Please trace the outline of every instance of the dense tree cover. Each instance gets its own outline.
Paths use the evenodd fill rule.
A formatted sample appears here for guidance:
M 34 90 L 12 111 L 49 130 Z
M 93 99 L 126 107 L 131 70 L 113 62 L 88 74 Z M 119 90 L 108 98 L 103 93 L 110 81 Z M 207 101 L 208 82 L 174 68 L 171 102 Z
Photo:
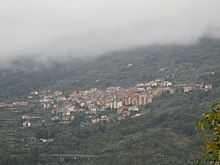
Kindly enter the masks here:
M 28 93 L 32 90 L 36 90 L 46 88 L 63 89 L 67 91 L 73 89 L 87 89 L 93 87 L 97 87 L 101 88 L 118 85 L 124 87 L 130 86 L 138 82 L 143 82 L 163 77 L 173 82 L 186 82 L 190 83 L 197 82 L 212 83 L 216 86 L 219 86 L 220 70 L 219 57 L 220 49 L 220 40 L 203 38 L 196 44 L 186 46 L 170 45 L 162 46 L 158 45 L 123 51 L 117 51 L 92 59 L 85 61 L 78 59 L 70 59 L 65 62 L 57 62 L 49 60 L 45 65 L 37 63 L 32 59 L 19 59 L 14 61 L 11 69 L 0 70 L 0 99 L 10 99 L 11 97 L 20 96 Z
M 186 93 L 175 93 L 173 94 L 165 93 L 155 98 L 153 104 L 141 108 L 143 112 L 148 111 L 145 116 L 112 122 L 89 124 L 85 122 L 85 116 L 81 114 L 75 114 L 75 120 L 68 124 L 61 124 L 50 121 L 50 111 L 40 110 L 40 107 L 32 106 L 22 109 L 0 109 L 0 164 L 9 165 L 56 164 L 62 164 L 66 165 L 71 164 L 86 164 L 91 165 L 102 164 L 106 165 L 115 164 L 121 165 L 128 164 L 153 164 L 157 165 L 184 164 L 194 164 L 195 160 L 200 157 L 199 152 L 199 148 L 203 143 L 203 139 L 195 134 L 195 128 L 200 117 L 213 104 L 213 100 L 218 99 L 220 91 L 219 86 L 220 65 L 219 63 L 220 41 L 216 40 L 202 39 L 199 43 L 189 46 L 154 46 L 142 48 L 134 50 L 114 52 L 108 55 L 99 57 L 94 60 L 77 62 L 51 63 L 49 67 L 39 66 L 32 61 L 19 60 L 14 62 L 14 69 L 0 70 L 0 98 L 7 101 L 25 98 L 27 93 L 33 90 L 54 88 L 67 90 L 74 89 L 86 89 L 92 87 L 98 87 L 103 88 L 111 85 L 128 86 L 135 83 L 163 77 L 173 82 L 185 82 L 214 83 L 214 90 L 210 92 L 199 91 Z M 39 155 L 53 153 L 89 154 L 100 155 L 100 158 L 93 158 L 89 159 L 79 158 L 55 158 Z M 32 119 L 33 127 L 23 129 L 21 116 L 28 113 L 34 116 L 42 116 L 40 119 Z M 54 142 L 44 143 L 39 140 L 42 138 L 53 138 Z
M 195 92 L 185 93 L 163 94 L 155 98 L 153 104 L 149 105 L 147 109 L 143 109 L 143 111 L 151 111 L 144 116 L 122 120 L 114 122 L 108 122 L 93 124 L 79 123 L 84 120 L 82 115 L 78 114 L 77 116 L 81 120 L 75 120 L 68 124 L 61 124 L 48 122 L 34 121 L 36 125 L 30 128 L 25 129 L 21 128 L 21 118 L 13 121 L 2 120 L 7 117 L 8 119 L 16 117 L 17 113 L 1 109 L 1 127 L 0 132 L 1 136 L 0 143 L 0 164 L 8 164 L 12 165 L 27 164 L 61 164 L 65 165 L 72 164 L 89 164 L 87 165 L 103 164 L 107 165 L 114 164 L 122 165 L 127 164 L 153 164 L 157 165 L 172 164 L 194 164 L 196 159 L 200 157 L 199 152 L 199 148 L 202 144 L 203 140 L 200 136 L 196 136 L 195 128 L 201 116 L 212 104 L 214 99 L 219 97 L 220 88 L 210 92 L 203 92 L 199 91 Z M 47 156 L 39 156 L 46 153 L 47 154 L 57 153 L 80 154 L 85 154 L 100 155 L 100 158 L 92 158 L 88 159 L 82 158 L 54 158 Z M 39 140 L 42 138 L 54 138 L 54 142 L 44 143 Z M 47 116 L 48 111 L 43 110 L 40 114 Z M 37 109 L 31 113 L 36 114 Z

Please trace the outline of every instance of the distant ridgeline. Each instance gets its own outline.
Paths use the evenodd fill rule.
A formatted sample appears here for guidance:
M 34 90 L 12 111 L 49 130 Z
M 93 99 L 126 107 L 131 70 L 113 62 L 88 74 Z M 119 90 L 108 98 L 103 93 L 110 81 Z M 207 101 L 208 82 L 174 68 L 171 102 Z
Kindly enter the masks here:
M 12 69 L 4 69 L 0 70 L 0 99 L 3 101 L 12 98 L 26 96 L 31 90 L 48 89 L 58 89 L 66 91 L 70 91 L 73 89 L 85 90 L 94 87 L 102 89 L 111 86 L 116 86 L 127 87 L 139 82 L 145 82 L 159 77 L 163 77 L 169 81 L 176 83 L 176 82 L 197 83 L 202 82 L 206 84 L 211 84 L 215 87 L 220 86 L 220 45 L 220 40 L 203 38 L 198 43 L 189 46 L 171 45 L 162 46 L 158 45 L 129 50 L 125 50 L 114 52 L 86 61 L 78 59 L 70 59 L 69 62 L 50 62 L 49 66 L 44 64 L 37 63 L 30 59 L 19 59 L 12 61 Z

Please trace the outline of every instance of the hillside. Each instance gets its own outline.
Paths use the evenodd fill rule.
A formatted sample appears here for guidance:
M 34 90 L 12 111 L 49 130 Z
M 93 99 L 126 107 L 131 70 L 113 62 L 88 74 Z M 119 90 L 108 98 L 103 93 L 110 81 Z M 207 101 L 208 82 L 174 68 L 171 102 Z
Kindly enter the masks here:
M 57 164 L 61 163 L 65 165 L 72 164 L 86 164 L 90 165 L 101 164 L 109 165 L 111 164 L 124 165 L 128 164 L 147 165 L 168 165 L 172 164 L 179 165 L 185 164 L 192 165 L 199 156 L 199 147 L 202 143 L 201 134 L 196 134 L 195 128 L 199 119 L 205 111 L 209 111 L 210 107 L 215 99 L 220 97 L 220 87 L 212 91 L 207 92 L 203 91 L 199 91 L 187 93 L 177 93 L 173 94 L 165 93 L 155 98 L 154 103 L 141 110 L 151 112 L 140 117 L 127 119 L 113 122 L 102 122 L 95 124 L 82 125 L 80 117 L 76 115 L 76 119 L 68 124 L 61 124 L 42 121 L 37 119 L 32 119 L 32 122 L 37 124 L 31 128 L 22 129 L 21 125 L 22 119 L 15 116 L 29 113 L 30 116 L 39 115 L 46 120 L 49 120 L 48 116 L 50 111 L 43 110 L 38 107 L 33 106 L 19 110 L 20 111 L 5 109 L 0 109 L 1 115 L 0 120 L 1 126 L 0 133 L 1 137 L 0 144 L 0 164 L 20 165 L 31 164 Z M 66 158 L 60 162 L 58 158 L 53 158 L 46 156 L 41 156 L 38 154 L 72 154 L 97 155 L 101 158 L 86 159 L 80 158 Z M 55 141 L 43 143 L 39 138 L 47 138 L 52 137 Z
M 18 59 L 14 61 L 12 69 L 2 70 L 0 72 L 0 99 L 9 98 L 13 96 L 19 96 L 26 94 L 35 89 L 49 88 L 56 88 L 65 90 L 76 89 L 85 89 L 93 87 L 103 88 L 109 86 L 119 86 L 126 87 L 134 84 L 138 82 L 145 82 L 159 77 L 164 78 L 173 82 L 196 82 L 213 83 L 214 86 L 220 86 L 220 63 L 220 40 L 203 38 L 196 44 L 188 46 L 169 45 L 163 46 L 158 45 L 139 48 L 138 49 L 123 51 L 117 51 L 95 58 L 87 60 L 75 59 L 71 59 L 67 62 L 57 62 L 53 59 L 49 63 L 40 65 L 32 59 Z
M 140 106 L 140 110 L 143 115 L 139 117 L 133 117 L 122 120 L 114 120 L 107 122 L 101 122 L 94 124 L 84 121 L 85 118 L 90 119 L 88 114 L 81 112 L 75 112 L 75 116 L 74 120 L 67 124 L 58 123 L 52 120 L 51 107 L 47 111 L 39 104 L 39 100 L 34 100 L 29 101 L 29 105 L 25 107 L 5 108 L 0 108 L 0 164 L 20 165 L 31 164 L 84 164 L 92 165 L 99 164 L 106 164 L 104 165 L 116 164 L 120 165 L 133 164 L 140 165 L 145 164 L 168 165 L 173 164 L 180 165 L 185 164 L 192 165 L 197 157 L 199 157 L 199 147 L 202 143 L 201 136 L 196 135 L 195 128 L 199 119 L 204 112 L 209 111 L 211 105 L 220 98 L 220 40 L 207 39 L 203 38 L 199 43 L 188 46 L 154 46 L 144 47 L 132 50 L 114 52 L 92 59 L 87 60 L 77 59 L 72 59 L 67 62 L 59 62 L 51 61 L 46 64 L 48 65 L 36 63 L 33 59 L 21 59 L 13 61 L 13 67 L 9 69 L 0 70 L 0 99 L 13 102 L 17 100 L 27 100 L 27 96 L 32 90 L 45 89 L 61 89 L 67 92 L 72 89 L 87 89 L 93 87 L 104 88 L 110 86 L 120 86 L 125 87 L 130 86 L 138 82 L 145 82 L 157 78 L 163 78 L 175 83 L 209 83 L 213 84 L 213 91 L 208 91 L 176 92 L 172 94 L 165 92 L 155 97 L 153 103 L 144 106 Z M 71 158 L 59 159 L 39 154 L 61 154 L 69 154 L 98 155 L 99 158 L 86 159 Z M 22 115 L 38 116 L 39 118 L 30 119 L 34 125 L 29 128 L 22 127 Z M 52 142 L 45 143 L 40 140 L 42 138 L 53 138 Z M 102 115 L 110 112 L 107 110 L 96 115 Z

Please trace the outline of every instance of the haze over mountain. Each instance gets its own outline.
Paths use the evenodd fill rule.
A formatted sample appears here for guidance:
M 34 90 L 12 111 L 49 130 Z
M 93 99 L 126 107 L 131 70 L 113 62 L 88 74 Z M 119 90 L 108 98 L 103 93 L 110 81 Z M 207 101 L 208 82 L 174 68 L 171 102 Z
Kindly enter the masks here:
M 220 1 L 216 0 L 205 0 L 201 1 L 197 0 L 169 0 L 165 1 L 161 0 L 114 0 L 110 1 L 106 0 L 95 0 L 91 1 L 81 0 L 74 1 L 48 0 L 19 0 L 21 1 L 12 0 L 10 1 L 0 1 L 0 59 L 1 67 L 7 64 L 6 61 L 22 56 L 34 57 L 41 61 L 47 58 L 60 61 L 66 57 L 88 57 L 95 56 L 116 50 L 127 49 L 148 45 L 157 44 L 191 44 L 195 42 L 203 36 L 208 36 L 214 38 L 220 38 Z
M 194 165 L 195 160 L 201 155 L 199 149 L 203 142 L 202 137 L 196 136 L 195 128 L 203 113 L 207 119 L 207 111 L 216 99 L 220 99 L 220 0 L 91 0 L 7 0 L 0 3 L 0 164 L 9 165 L 41 165 L 46 164 L 81 165 L 110 165 L 114 164 L 121 165 L 133 164 L 138 165 Z M 209 149 L 208 154 L 217 153 Z M 220 132 L 215 129 L 214 133 Z
M 31 90 L 50 89 L 60 89 L 66 91 L 77 89 L 87 89 L 95 87 L 100 88 L 105 88 L 109 86 L 118 86 L 127 87 L 139 82 L 145 82 L 157 78 L 164 78 L 173 82 L 204 83 L 211 83 L 216 87 L 220 85 L 220 66 L 219 62 L 220 58 L 220 39 L 215 39 L 203 38 L 196 44 L 186 46 L 182 45 L 162 46 L 148 46 L 135 49 L 121 51 L 117 51 L 95 58 L 88 60 L 69 58 L 69 60 L 64 62 L 58 62 L 54 59 L 50 61 L 49 65 L 44 65 L 44 63 L 39 63 L 31 58 L 22 58 L 12 61 L 10 69 L 4 69 L 0 70 L 0 99 L 6 100 L 11 97 L 15 97 L 30 93 Z

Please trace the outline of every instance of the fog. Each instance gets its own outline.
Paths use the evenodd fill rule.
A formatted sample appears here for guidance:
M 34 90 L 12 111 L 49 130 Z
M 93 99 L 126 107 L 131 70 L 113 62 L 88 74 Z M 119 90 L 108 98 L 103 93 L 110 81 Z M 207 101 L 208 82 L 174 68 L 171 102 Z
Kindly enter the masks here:
M 86 57 L 99 55 L 111 51 L 130 48 L 152 44 L 191 44 L 196 42 L 201 36 L 207 36 L 216 38 L 220 37 L 220 0 L 137 0 L 44 0 L 0 0 L 0 63 L 2 64 L 16 57 L 25 56 L 29 56 L 43 59 L 49 57 L 54 59 L 64 57 Z

